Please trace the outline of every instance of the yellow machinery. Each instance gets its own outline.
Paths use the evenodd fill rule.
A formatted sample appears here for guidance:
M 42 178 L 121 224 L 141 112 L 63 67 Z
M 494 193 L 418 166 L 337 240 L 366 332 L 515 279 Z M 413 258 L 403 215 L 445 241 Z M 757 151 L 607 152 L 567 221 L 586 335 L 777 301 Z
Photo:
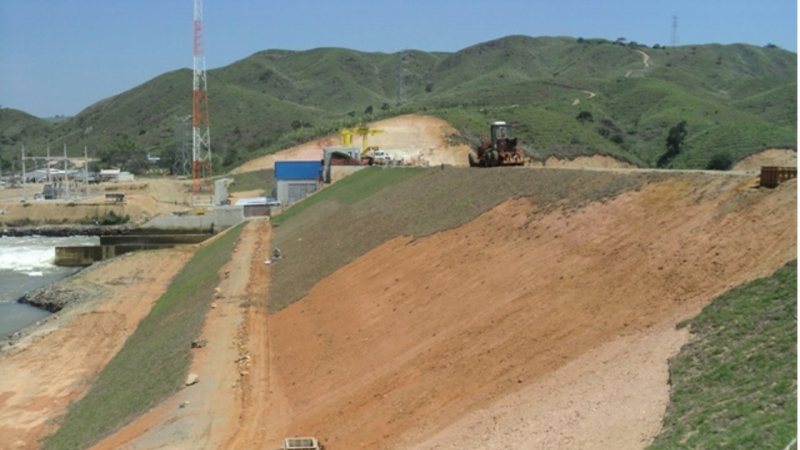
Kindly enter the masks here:
M 362 138 L 362 149 L 361 156 L 365 157 L 370 150 L 375 150 L 379 147 L 369 147 L 368 142 L 368 136 L 385 132 L 384 130 L 376 129 L 371 129 L 366 125 L 358 125 L 357 127 L 348 129 L 341 129 L 340 132 L 343 138 L 343 147 L 350 147 L 352 144 L 352 135 L 360 135 Z

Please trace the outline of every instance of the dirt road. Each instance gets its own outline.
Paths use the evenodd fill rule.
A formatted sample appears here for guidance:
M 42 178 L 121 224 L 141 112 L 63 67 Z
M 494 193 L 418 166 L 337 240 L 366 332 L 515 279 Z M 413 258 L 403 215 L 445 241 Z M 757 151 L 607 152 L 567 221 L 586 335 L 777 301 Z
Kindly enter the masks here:
M 269 395 L 271 391 L 267 303 L 269 288 L 269 266 L 263 262 L 270 253 L 270 228 L 267 221 L 255 220 L 249 222 L 242 233 L 231 262 L 223 269 L 226 274 L 219 287 L 223 298 L 217 299 L 206 320 L 201 338 L 209 340 L 207 346 L 196 350 L 190 373 L 199 374 L 200 382 L 181 391 L 170 399 L 95 446 L 94 449 L 153 449 L 160 448 L 183 449 L 257 448 L 263 437 L 266 424 L 275 423 L 281 408 L 273 408 L 274 402 Z

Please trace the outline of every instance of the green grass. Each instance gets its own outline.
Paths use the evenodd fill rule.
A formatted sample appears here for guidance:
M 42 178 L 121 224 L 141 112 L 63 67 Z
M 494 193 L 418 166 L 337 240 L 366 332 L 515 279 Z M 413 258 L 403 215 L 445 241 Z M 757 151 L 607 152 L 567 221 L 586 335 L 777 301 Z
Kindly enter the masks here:
M 244 225 L 239 225 L 212 243 L 198 250 L 191 260 L 173 279 L 167 291 L 156 303 L 121 349 L 100 373 L 84 398 L 71 405 L 57 432 L 44 440 L 44 449 L 75 449 L 88 447 L 148 410 L 182 387 L 192 358 L 190 344 L 199 334 L 219 279 L 218 271 L 229 259 L 237 239 Z
M 271 220 L 272 226 L 280 226 L 299 214 L 319 203 L 329 201 L 337 202 L 343 205 L 351 205 L 370 196 L 383 189 L 406 180 L 422 173 L 429 169 L 419 168 L 387 168 L 367 167 L 331 185 L 319 192 L 294 205 Z
M 275 186 L 274 169 L 263 169 L 257 171 L 241 173 L 227 176 L 226 177 L 234 179 L 235 183 L 227 189 L 230 192 L 240 192 L 257 190 L 261 190 L 266 196 L 270 196 Z
M 797 434 L 797 265 L 796 260 L 776 272 L 772 277 L 756 280 L 734 289 L 717 298 L 695 318 L 683 324 L 691 326 L 692 340 L 670 361 L 671 399 L 661 430 L 649 450 L 676 449 L 784 449 Z

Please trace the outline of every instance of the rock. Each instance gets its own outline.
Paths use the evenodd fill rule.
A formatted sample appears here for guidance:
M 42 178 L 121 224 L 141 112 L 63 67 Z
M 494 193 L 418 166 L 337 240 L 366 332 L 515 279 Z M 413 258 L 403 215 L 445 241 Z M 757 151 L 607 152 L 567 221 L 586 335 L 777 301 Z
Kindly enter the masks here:
M 44 309 L 53 313 L 57 312 L 70 305 L 79 303 L 88 297 L 87 293 L 79 289 L 57 285 L 50 285 L 27 294 L 18 300 L 21 303 L 27 303 Z
M 202 340 L 193 340 L 191 343 L 191 348 L 202 348 L 206 346 L 208 341 L 204 339 Z
M 194 373 L 190 373 L 187 377 L 186 382 L 185 381 L 186 386 L 190 386 L 195 384 L 198 383 L 199 379 L 199 375 L 198 375 Z
M 210 305 L 212 309 L 216 309 L 217 307 L 217 306 L 216 302 L 212 302 L 211 305 Z

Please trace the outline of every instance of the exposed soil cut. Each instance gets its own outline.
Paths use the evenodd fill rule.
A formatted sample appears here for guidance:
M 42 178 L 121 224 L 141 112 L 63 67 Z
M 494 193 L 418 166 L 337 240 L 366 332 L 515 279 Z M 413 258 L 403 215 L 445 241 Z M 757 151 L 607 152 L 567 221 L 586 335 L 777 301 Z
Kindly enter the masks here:
M 789 149 L 767 149 L 749 156 L 735 164 L 732 170 L 739 171 L 760 171 L 761 166 L 772 166 L 797 167 L 797 151 Z
M 469 146 L 463 144 L 455 145 L 448 143 L 447 137 L 457 132 L 447 121 L 430 116 L 406 115 L 370 123 L 370 129 L 383 130 L 383 132 L 368 137 L 369 146 L 377 146 L 395 156 L 404 158 L 406 162 L 426 165 L 435 165 L 446 164 L 467 166 Z M 274 168 L 274 161 L 297 160 L 321 160 L 324 147 L 343 145 L 341 135 L 333 135 L 266 156 L 252 160 L 233 170 L 232 173 L 246 172 Z M 359 136 L 353 136 L 352 145 L 361 149 L 363 139 Z
M 530 161 L 527 166 L 534 167 L 569 168 L 606 168 L 629 169 L 634 169 L 638 167 L 628 162 L 620 160 L 610 156 L 602 155 L 595 155 L 591 156 L 579 156 L 572 159 L 561 159 L 551 156 L 543 161 Z

